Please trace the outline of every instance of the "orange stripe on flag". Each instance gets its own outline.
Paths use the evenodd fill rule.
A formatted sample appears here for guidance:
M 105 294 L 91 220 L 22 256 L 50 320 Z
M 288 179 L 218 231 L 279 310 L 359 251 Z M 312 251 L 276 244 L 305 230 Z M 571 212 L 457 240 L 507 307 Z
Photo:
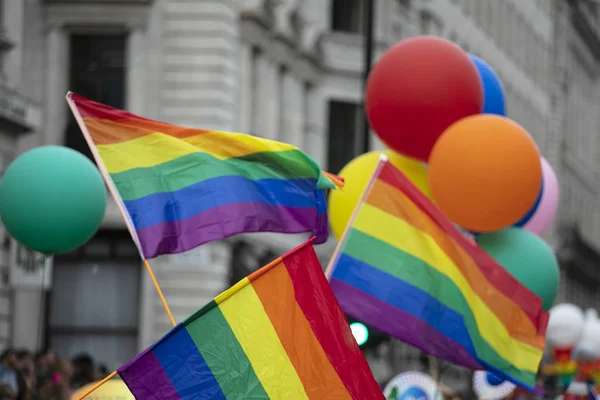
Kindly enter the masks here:
M 252 281 L 252 286 L 259 298 L 289 358 L 305 388 L 306 392 L 310 400 L 345 399 L 352 399 L 321 346 L 306 318 L 296 301 L 294 287 L 285 265 L 281 263 L 269 272 L 269 279 L 260 279 Z M 327 391 L 322 391 L 324 387 L 328 387 Z
M 490 308 L 506 328 L 513 338 L 538 348 L 544 349 L 544 336 L 538 336 L 537 330 L 529 316 L 513 301 L 488 282 L 486 278 L 472 258 L 448 235 L 418 207 L 406 197 L 404 193 L 391 185 L 381 180 L 376 180 L 366 201 L 371 205 L 387 213 L 405 221 L 417 229 L 432 237 L 439 247 L 443 250 L 465 277 L 474 291 Z
M 181 139 L 199 135 L 210 131 L 200 129 L 186 128 L 167 124 L 155 121 L 150 121 L 134 118 L 130 118 L 114 121 L 85 117 L 84 121 L 93 138 L 94 142 L 97 146 L 121 143 L 148 135 L 152 133 L 159 133 Z

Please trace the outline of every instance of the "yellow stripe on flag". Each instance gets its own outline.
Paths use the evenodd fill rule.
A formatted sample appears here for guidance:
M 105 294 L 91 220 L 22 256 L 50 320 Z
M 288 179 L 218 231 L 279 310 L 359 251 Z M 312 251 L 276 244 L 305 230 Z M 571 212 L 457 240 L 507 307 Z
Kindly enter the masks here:
M 473 290 L 459 269 L 439 246 L 432 237 L 417 229 L 407 222 L 368 204 L 363 205 L 353 225 L 354 228 L 364 233 L 390 245 L 423 261 L 446 276 L 456 285 L 463 295 L 473 313 L 480 334 L 498 353 L 517 368 L 536 373 L 541 350 L 511 337 L 504 325 Z
M 262 303 L 246 277 L 238 286 L 233 295 L 220 297 L 215 299 L 242 348 L 246 354 L 256 374 L 270 398 L 275 399 L 309 400 L 304 387 L 263 307 Z
M 298 149 L 291 145 L 257 137 L 245 134 L 216 131 L 211 131 L 197 135 L 181 139 L 158 132 L 124 142 L 113 144 L 96 146 L 110 174 L 117 173 L 136 168 L 144 168 L 151 167 L 197 152 L 207 153 L 221 160 L 229 158 L 240 157 L 260 152 L 275 152 L 293 150 Z

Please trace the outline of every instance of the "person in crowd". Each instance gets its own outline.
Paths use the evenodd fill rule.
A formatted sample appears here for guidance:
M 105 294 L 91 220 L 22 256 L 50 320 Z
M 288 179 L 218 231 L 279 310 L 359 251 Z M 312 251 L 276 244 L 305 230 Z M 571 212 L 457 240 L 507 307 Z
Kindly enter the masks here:
M 15 391 L 8 385 L 6 384 L 0 384 L 0 400 L 15 400 L 17 399 L 17 395 Z
M 95 377 L 94 381 L 99 381 L 105 378 L 110 372 L 107 366 L 103 364 L 102 364 L 98 366 L 98 369 L 96 373 L 95 372 Z
M 33 391 L 35 382 L 34 376 L 35 364 L 33 356 L 26 350 L 20 350 L 16 355 L 18 363 L 17 378 L 19 389 L 17 399 L 20 400 L 29 400 Z
M 0 386 L 4 387 L 3 393 L 6 393 L 2 396 L 9 396 L 8 392 L 9 393 L 13 393 L 13 397 L 19 392 L 19 388 L 17 376 L 18 365 L 18 361 L 15 350 L 9 349 L 4 352 L 0 357 Z
M 72 364 L 74 368 L 74 373 L 72 381 L 72 387 L 76 389 L 86 385 L 95 381 L 96 379 L 93 359 L 87 354 L 81 354 L 72 359 Z
M 70 362 L 66 359 L 56 358 L 52 367 L 52 375 L 50 379 L 42 383 L 39 388 L 38 397 L 41 400 L 68 400 L 72 392 L 71 381 L 73 374 L 73 368 Z
M 44 350 L 36 355 L 35 362 L 35 368 L 36 374 L 35 379 L 40 382 L 46 382 L 51 379 L 52 371 L 52 367 L 55 361 L 54 353 L 50 350 Z

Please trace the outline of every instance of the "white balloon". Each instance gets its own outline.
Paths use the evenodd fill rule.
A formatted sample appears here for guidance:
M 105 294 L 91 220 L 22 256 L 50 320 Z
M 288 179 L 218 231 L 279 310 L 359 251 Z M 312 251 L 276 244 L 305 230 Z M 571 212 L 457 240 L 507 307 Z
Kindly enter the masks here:
M 577 358 L 586 361 L 593 361 L 600 357 L 600 320 L 598 319 L 598 315 L 596 311 L 592 309 L 587 309 L 585 315 L 585 319 L 581 337 L 576 347 Z
M 582 334 L 584 323 L 584 315 L 581 309 L 575 305 L 566 303 L 554 306 L 549 312 L 550 317 L 546 333 L 546 338 L 549 345 L 555 348 L 563 348 L 573 346 L 579 342 Z

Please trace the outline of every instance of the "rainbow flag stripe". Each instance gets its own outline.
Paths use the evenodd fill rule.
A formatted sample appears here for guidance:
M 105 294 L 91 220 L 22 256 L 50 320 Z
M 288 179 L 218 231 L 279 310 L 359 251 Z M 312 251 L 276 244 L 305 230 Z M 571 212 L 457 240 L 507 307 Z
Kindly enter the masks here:
M 186 128 L 147 119 L 91 101 L 75 94 L 69 94 L 67 98 L 108 183 L 116 189 L 119 206 L 126 211 L 130 228 L 144 258 L 186 251 L 204 243 L 247 232 L 314 233 L 319 244 L 328 239 L 328 225 L 324 189 L 335 187 L 335 178 L 323 173 L 315 161 L 294 146 L 244 134 Z
M 174 328 L 158 342 L 117 371 L 137 399 L 307 399 L 314 400 L 337 399 L 384 399 L 382 394 L 370 371 L 369 367 L 352 335 L 345 317 L 328 285 L 310 241 L 247 277 L 217 297 L 210 303 Z
M 486 369 L 519 385 L 532 389 L 544 349 L 548 314 L 541 309 L 541 300 L 518 281 L 475 244 L 465 239 L 431 202 L 398 170 L 387 161 L 382 161 L 377 169 L 332 265 L 330 277 L 330 284 L 344 311 L 354 317 L 439 358 L 474 369 Z

